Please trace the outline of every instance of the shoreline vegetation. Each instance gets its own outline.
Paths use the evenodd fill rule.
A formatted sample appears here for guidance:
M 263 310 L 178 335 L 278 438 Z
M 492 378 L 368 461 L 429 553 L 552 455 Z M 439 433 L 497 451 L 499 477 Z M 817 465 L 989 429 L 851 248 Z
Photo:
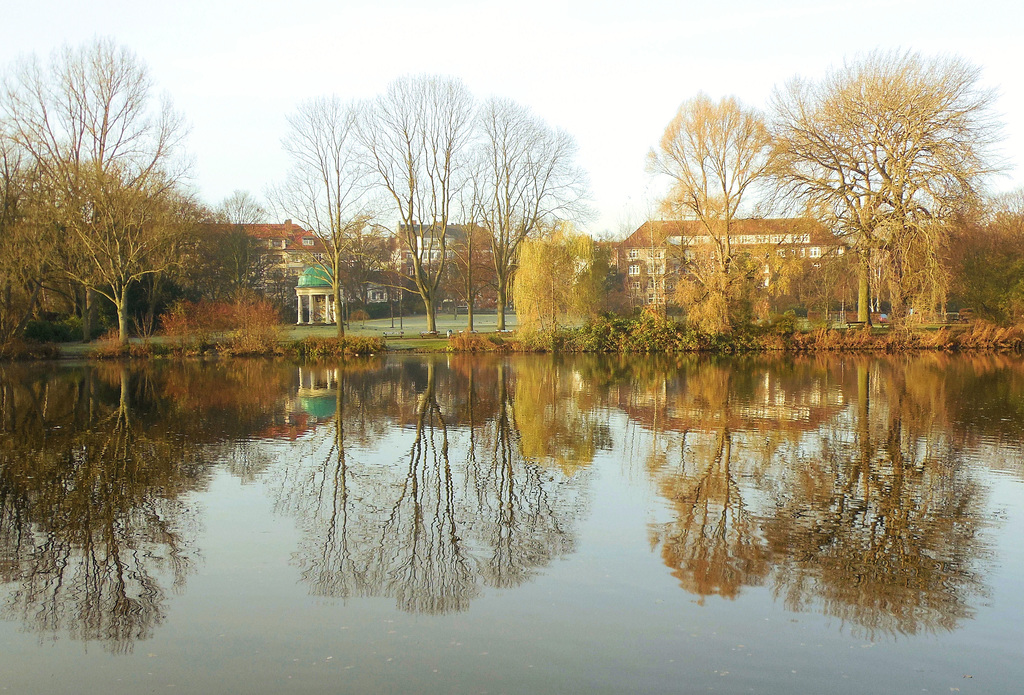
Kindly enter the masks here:
M 314 335 L 287 340 L 283 326 L 263 323 L 225 332 L 179 331 L 123 344 L 113 334 L 89 344 L 77 344 L 75 350 L 63 350 L 60 344 L 24 342 L 8 345 L 0 357 L 5 360 L 45 360 L 65 358 L 118 359 L 279 356 L 308 361 L 372 355 L 388 352 L 674 354 L 693 353 L 708 354 L 846 352 L 971 351 L 1024 352 L 1024 327 L 1014 326 L 1005 327 L 983 321 L 933 328 L 900 329 L 863 326 L 799 329 L 792 315 L 777 316 L 762 325 L 747 325 L 727 333 L 711 334 L 650 311 L 631 317 L 602 316 L 575 327 L 483 333 L 454 332 L 450 338 L 444 333 L 397 338 L 374 335 L 349 335 L 342 338 Z

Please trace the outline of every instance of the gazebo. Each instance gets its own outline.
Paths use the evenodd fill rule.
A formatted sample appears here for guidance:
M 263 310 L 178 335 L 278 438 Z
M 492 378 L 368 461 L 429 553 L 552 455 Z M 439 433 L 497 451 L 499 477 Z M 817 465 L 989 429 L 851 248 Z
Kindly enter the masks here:
M 296 288 L 297 302 L 297 324 L 328 323 L 334 323 L 337 319 L 337 314 L 333 296 L 332 278 L 329 272 L 320 266 L 314 266 L 306 269 L 301 275 Z

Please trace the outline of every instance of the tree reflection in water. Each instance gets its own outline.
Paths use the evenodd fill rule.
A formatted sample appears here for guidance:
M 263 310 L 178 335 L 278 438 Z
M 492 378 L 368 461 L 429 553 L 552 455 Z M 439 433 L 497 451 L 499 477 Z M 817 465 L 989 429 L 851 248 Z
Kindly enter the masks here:
M 660 546 L 663 560 L 686 589 L 700 596 L 735 597 L 743 587 L 769 583 L 791 610 L 819 609 L 870 635 L 953 629 L 972 614 L 971 603 L 985 592 L 978 566 L 986 557 L 984 495 L 968 462 L 968 433 L 956 425 L 964 406 L 961 386 L 932 355 L 900 363 L 859 358 L 765 362 L 743 365 L 702 361 L 682 365 L 680 376 L 665 379 L 659 435 L 676 437 L 680 452 L 675 463 L 655 467 L 652 473 L 659 491 L 668 501 L 676 518 L 652 528 L 652 540 Z M 633 417 L 652 423 L 655 414 L 637 407 Z M 1020 385 L 1019 362 L 1011 381 Z M 979 358 L 977 369 L 984 369 L 988 358 Z
M 1019 359 L 928 355 L 903 358 L 828 356 L 776 359 L 503 359 L 474 356 L 403 358 L 306 367 L 263 361 L 145 367 L 102 365 L 65 370 L 0 365 L 0 576 L 5 594 L 2 613 L 46 634 L 65 632 L 125 652 L 162 622 L 167 592 L 182 586 L 195 566 L 197 520 L 190 501 L 219 463 L 241 480 L 265 480 L 280 510 L 296 519 L 302 535 L 294 560 L 311 592 L 324 597 L 386 596 L 407 612 L 441 613 L 465 610 L 487 588 L 515 588 L 576 547 L 577 520 L 586 510 L 592 462 L 601 450 L 622 450 L 628 474 L 649 481 L 666 503 L 669 519 L 650 525 L 651 544 L 682 587 L 698 596 L 738 597 L 745 586 L 768 586 L 789 609 L 821 611 L 868 635 L 950 630 L 969 618 L 986 585 L 981 571 L 987 552 L 985 497 L 978 462 L 1023 476 L 1024 374 Z M 632 424 L 624 430 L 611 425 L 613 413 L 624 413 Z
M 4 614 L 44 634 L 66 633 L 80 639 L 100 641 L 110 651 L 130 651 L 135 641 L 148 638 L 162 621 L 166 591 L 181 588 L 196 563 L 196 516 L 187 494 L 206 485 L 212 444 L 223 435 L 234 438 L 264 427 L 274 406 L 234 403 L 231 409 L 223 399 L 237 381 L 246 381 L 243 366 L 207 370 L 203 392 L 219 399 L 215 405 L 181 401 L 179 389 L 185 376 L 182 369 L 139 369 L 122 364 L 93 366 L 47 373 L 15 365 L 0 366 L 0 580 L 5 584 Z M 269 383 L 275 383 L 268 373 L 259 374 Z
M 932 398 L 931 388 L 941 393 L 941 380 L 915 369 L 880 372 L 881 364 L 856 363 L 857 400 L 845 414 L 853 417 L 822 429 L 788 486 L 789 494 L 780 499 L 775 514 L 765 522 L 766 535 L 780 560 L 776 590 L 793 610 L 819 602 L 825 612 L 865 628 L 869 634 L 884 632 L 912 634 L 921 630 L 951 630 L 973 614 L 969 601 L 984 593 L 984 585 L 976 567 L 985 552 L 980 533 L 983 522 L 984 499 L 961 450 L 944 429 L 934 428 L 937 411 L 925 406 Z
M 345 599 L 354 596 L 392 597 L 402 611 L 440 613 L 466 610 L 483 586 L 506 588 L 520 585 L 554 558 L 573 550 L 575 520 L 582 507 L 586 473 L 579 460 L 574 475 L 526 456 L 517 430 L 516 389 L 518 374 L 500 361 L 455 359 L 398 362 L 386 380 L 340 368 L 325 369 L 326 377 L 318 379 L 335 397 L 335 416 L 319 430 L 308 455 L 289 462 L 277 488 L 281 504 L 299 519 L 304 537 L 296 559 L 314 594 Z M 397 425 L 397 432 L 377 440 L 349 439 L 350 422 L 359 422 L 373 408 Z M 369 378 L 387 393 L 374 393 Z

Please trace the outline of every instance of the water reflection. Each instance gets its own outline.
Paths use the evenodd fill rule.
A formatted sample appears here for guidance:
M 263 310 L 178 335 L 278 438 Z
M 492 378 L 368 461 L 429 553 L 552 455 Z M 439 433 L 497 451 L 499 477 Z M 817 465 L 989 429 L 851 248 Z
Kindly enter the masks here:
M 552 560 L 573 550 L 575 522 L 582 508 L 586 474 L 571 475 L 524 455 L 510 371 L 504 363 L 431 359 L 396 363 L 386 381 L 347 370 L 325 368 L 309 378 L 333 393 L 335 417 L 318 432 L 319 441 L 309 454 L 288 463 L 277 487 L 281 505 L 299 520 L 305 536 L 295 558 L 313 594 L 330 597 L 377 596 L 393 598 L 401 611 L 443 613 L 466 610 L 484 586 L 507 588 L 519 585 Z M 390 421 L 395 427 L 378 439 L 367 438 L 364 423 L 376 406 L 378 420 Z M 374 393 L 374 384 L 387 393 Z
M 273 381 L 265 368 L 252 375 L 241 363 L 232 369 L 159 370 L 110 365 L 43 371 L 15 365 L 0 366 L 0 412 L 0 579 L 6 586 L 3 614 L 45 634 L 67 633 L 83 640 L 97 640 L 113 651 L 130 651 L 136 640 L 146 639 L 163 620 L 166 592 L 181 589 L 196 565 L 197 516 L 187 494 L 204 486 L 210 466 L 212 446 L 223 437 L 238 437 L 263 426 L 271 414 L 258 400 L 263 391 L 258 388 L 245 400 L 231 396 L 234 408 L 225 408 L 225 398 L 240 380 Z M 195 388 L 200 373 L 203 389 Z
M 388 598 L 403 612 L 443 614 L 467 610 L 488 589 L 518 588 L 579 548 L 581 522 L 590 509 L 599 466 L 621 466 L 629 483 L 649 486 L 663 503 L 649 525 L 649 546 L 680 587 L 707 604 L 713 596 L 736 600 L 747 587 L 765 587 L 790 610 L 821 612 L 868 636 L 952 630 L 971 617 L 984 594 L 991 522 L 981 465 L 1023 476 L 1024 370 L 1018 358 L 927 355 L 899 358 L 833 356 L 769 359 L 484 358 L 477 356 L 431 356 L 305 366 L 264 361 L 137 366 L 101 365 L 72 368 L 0 365 L 0 579 L 3 583 L 3 615 L 47 635 L 68 634 L 124 652 L 164 621 L 168 592 L 184 589 L 198 562 L 201 513 L 194 502 L 217 466 L 244 482 L 259 481 L 300 532 L 293 565 L 310 594 L 345 601 L 361 597 Z
M 930 357 L 897 362 L 858 358 L 746 364 L 703 362 L 685 364 L 682 375 L 666 384 L 663 426 L 656 431 L 676 452 L 652 468 L 655 484 L 674 512 L 674 520 L 652 527 L 652 538 L 681 586 L 699 596 L 735 597 L 743 586 L 769 585 L 790 610 L 815 610 L 836 617 L 868 635 L 953 629 L 973 614 L 972 604 L 985 592 L 980 567 L 987 553 L 985 499 L 967 443 L 981 433 L 958 431 L 954 420 L 962 415 L 964 392 L 940 362 Z M 640 407 L 639 418 L 652 422 L 650 409 Z M 1015 363 L 1011 381 L 1020 382 L 1019 365 Z M 994 364 L 983 358 L 974 366 L 984 369 Z M 796 375 L 800 388 L 788 386 Z

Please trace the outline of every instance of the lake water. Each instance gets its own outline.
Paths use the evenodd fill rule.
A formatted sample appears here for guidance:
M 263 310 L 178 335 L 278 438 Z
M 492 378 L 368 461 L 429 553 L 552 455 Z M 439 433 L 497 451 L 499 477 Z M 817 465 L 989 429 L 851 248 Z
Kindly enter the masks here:
M 1024 369 L 1019 357 L 975 356 L 624 359 L 454 356 L 387 357 L 314 367 L 262 360 L 177 364 L 0 365 L 0 691 L 35 693 L 635 693 L 1016 693 L 1024 688 Z

